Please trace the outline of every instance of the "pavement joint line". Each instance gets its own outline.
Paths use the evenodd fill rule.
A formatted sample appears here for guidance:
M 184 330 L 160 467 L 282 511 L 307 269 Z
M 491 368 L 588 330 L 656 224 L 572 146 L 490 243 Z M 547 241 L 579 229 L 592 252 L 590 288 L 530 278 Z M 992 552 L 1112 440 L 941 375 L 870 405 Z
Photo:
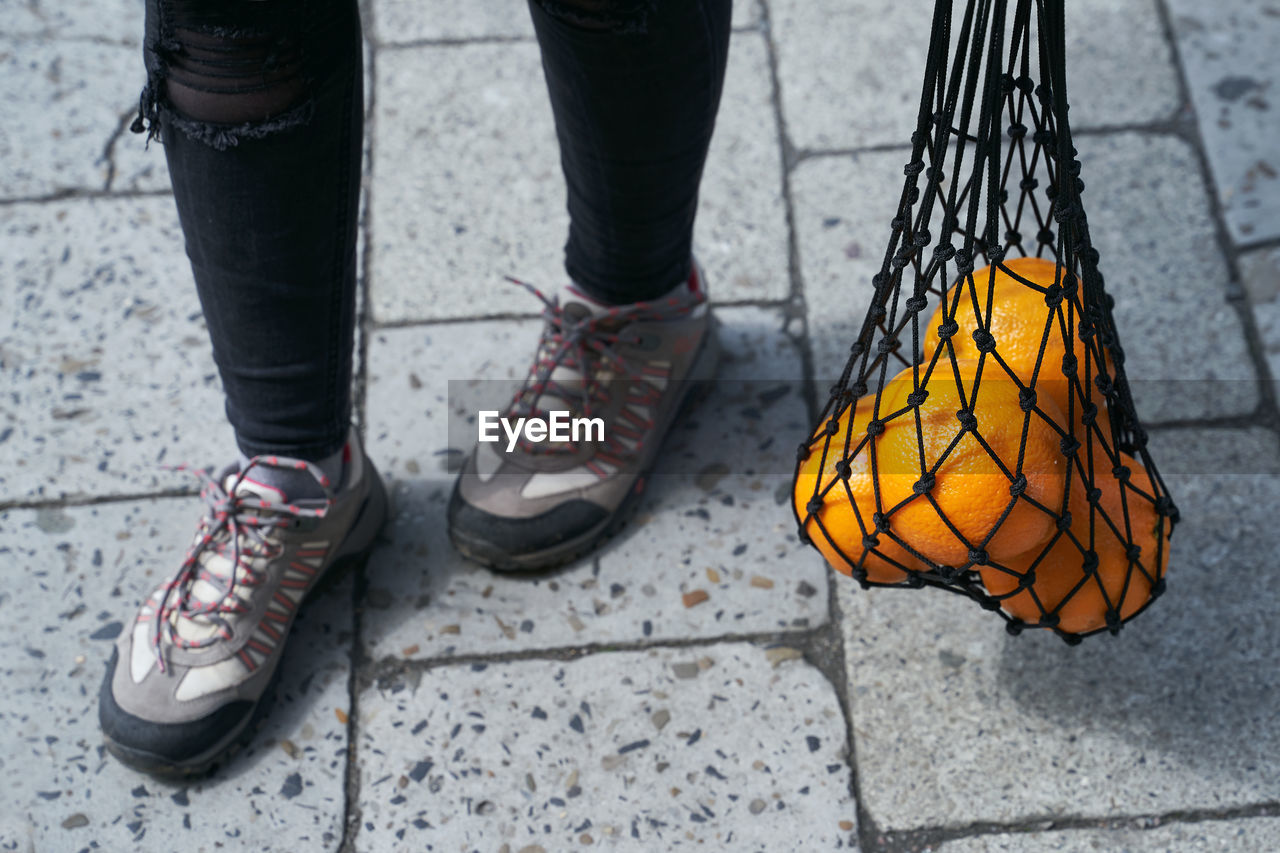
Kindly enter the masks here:
M 402 676 L 419 677 L 436 669 L 496 665 L 529 661 L 554 662 L 571 662 L 599 654 L 637 652 L 653 650 L 703 650 L 734 643 L 749 643 L 763 648 L 785 646 L 807 650 L 812 636 L 833 629 L 828 623 L 808 628 L 765 632 L 729 633 L 715 636 L 609 641 L 604 641 L 575 646 L 560 646 L 408 659 L 391 656 L 372 658 L 366 654 L 362 683 L 363 688 L 381 685 Z M 806 660 L 812 667 L 816 665 L 806 654 Z
M 430 48 L 449 48 L 476 45 L 527 44 L 536 43 L 536 35 L 515 35 L 477 34 L 479 35 L 412 39 L 405 41 L 384 41 L 377 39 L 368 39 L 370 49 L 397 51 Z M 731 27 L 731 34 L 758 32 L 761 28 L 760 24 L 748 25 Z
M 401 42 L 382 42 L 375 40 L 371 42 L 376 50 L 400 51 L 427 48 L 453 48 L 477 45 L 536 44 L 536 38 L 532 35 L 479 35 L 477 36 L 417 39 Z
M 1191 114 L 1181 108 L 1167 118 L 1143 122 L 1121 122 L 1082 126 L 1078 128 L 1073 127 L 1071 131 L 1072 137 L 1089 136 L 1101 136 L 1124 133 L 1143 135 L 1178 136 L 1186 138 L 1188 142 L 1193 142 L 1192 135 L 1195 129 L 1194 120 Z
M 1216 240 L 1226 262 L 1229 276 L 1228 293 L 1240 290 L 1239 249 L 1233 242 L 1225 222 L 1216 181 L 1209 164 L 1184 65 L 1166 0 L 1156 0 L 1155 6 L 1162 33 L 1171 52 L 1179 96 L 1189 120 L 1185 137 L 1194 153 L 1205 189 Z M 1251 308 L 1245 300 L 1237 299 L 1227 301 L 1234 306 L 1240 316 L 1247 348 L 1259 381 L 1260 409 L 1274 429 L 1280 433 L 1280 408 L 1274 386 L 1278 377 L 1272 376 L 1257 324 Z
M 413 318 L 379 321 L 375 319 L 368 319 L 370 331 L 378 331 L 488 322 L 539 320 L 543 316 L 539 312 L 504 312 L 493 314 L 435 318 Z M 778 309 L 790 309 L 794 301 L 790 298 L 771 298 L 767 297 L 721 300 L 713 297 L 711 301 L 712 309 L 728 309 L 746 307 L 752 307 Z
M 836 148 L 792 148 L 792 155 L 789 161 L 789 168 L 793 170 L 802 163 L 816 159 L 856 156 L 863 154 L 900 152 L 909 153 L 913 147 L 909 144 L 899 143 L 882 143 L 859 146 Z
M 842 628 L 844 622 L 839 600 L 839 585 L 852 581 L 839 576 L 835 571 L 828 570 L 826 574 L 828 594 L 828 622 L 815 631 L 811 641 L 818 651 L 826 651 L 826 655 L 815 653 L 811 661 L 808 648 L 805 656 L 830 682 L 845 722 L 845 761 L 850 771 L 848 791 L 853 802 L 855 817 L 855 839 L 860 850 L 871 851 L 870 845 L 877 834 L 875 823 L 861 795 L 861 779 L 858 765 L 854 722 L 853 701 L 849 687 L 849 672 Z M 821 649 L 824 643 L 829 650 Z
M 531 36 L 456 36 L 445 38 L 413 38 L 409 41 L 385 41 L 373 40 L 369 43 L 377 50 L 414 50 L 418 47 L 465 47 L 469 45 L 528 45 L 535 44 L 537 38 Z
M 354 853 L 362 819 L 361 798 L 362 781 L 359 750 L 360 712 L 359 702 L 363 677 L 368 665 L 361 636 L 363 625 L 363 608 L 357 605 L 364 597 L 367 585 L 364 565 L 360 565 L 352 575 L 350 622 L 352 632 L 347 686 L 346 761 L 344 773 L 343 831 L 337 853 Z
M 1259 397 L 1258 415 L 1274 428 L 1280 429 L 1280 405 L 1277 401 L 1276 386 L 1280 377 L 1272 376 L 1264 346 L 1251 307 L 1245 298 L 1227 300 L 1240 317 L 1247 348 L 1253 361 L 1256 372 Z
M 50 31 L 33 33 L 5 34 L 0 33 L 0 41 L 12 43 L 27 42 L 40 42 L 48 44 L 88 44 L 111 47 L 117 47 L 134 49 L 142 52 L 142 43 L 130 40 L 115 40 L 101 36 L 89 35 L 57 35 Z M 142 21 L 139 16 L 138 22 L 140 30 Z
M 1242 254 L 1260 250 L 1263 250 L 1280 247 L 1280 236 L 1265 238 L 1252 241 L 1237 243 L 1235 247 L 1238 253 Z
M 128 199 L 166 197 L 172 196 L 172 190 L 134 190 L 116 191 L 94 190 L 79 188 L 67 188 L 43 195 L 0 198 L 0 207 L 30 204 L 48 204 L 71 201 L 98 199 Z
M 1065 816 L 1032 816 L 1008 822 L 979 822 L 957 826 L 939 826 L 884 832 L 877 850 L 881 853 L 921 853 L 947 841 L 997 834 L 1023 834 L 1094 829 L 1108 831 L 1127 830 L 1150 831 L 1170 825 L 1199 823 L 1280 816 L 1280 801 L 1267 801 L 1248 805 L 1218 809 L 1197 809 L 1107 817 Z
M 357 272 L 357 293 L 356 318 L 358 370 L 353 377 L 352 415 L 363 445 L 368 430 L 367 403 L 369 342 L 372 331 L 372 309 L 371 282 L 373 274 L 373 165 L 376 154 L 377 123 L 376 119 L 378 46 L 370 41 L 367 45 L 363 71 L 368 74 L 362 118 L 363 137 L 360 168 L 364 209 L 358 225 L 364 239 Z M 366 563 L 361 564 L 353 575 L 350 599 L 351 642 L 347 682 L 346 763 L 344 769 L 342 834 L 337 853 L 354 853 L 362 816 L 359 742 L 361 681 L 367 665 L 362 637 L 364 609 L 361 605 L 367 588 Z M 370 3 L 361 11 L 363 27 L 376 26 L 374 3 Z
M 116 146 L 130 124 L 130 120 L 135 111 L 131 109 L 122 112 L 119 120 L 115 129 L 106 142 L 100 159 L 105 160 L 107 165 L 107 172 L 102 191 L 110 193 L 117 171 L 115 159 Z
M 1266 411 L 1260 407 L 1252 413 L 1240 415 L 1229 415 L 1158 421 L 1144 421 L 1143 426 L 1148 430 L 1223 429 L 1235 429 L 1242 430 L 1259 427 L 1269 429 L 1273 428 L 1272 420 Z
M 771 104 L 774 114 L 781 164 L 781 185 L 787 234 L 788 269 L 789 287 L 787 301 L 770 303 L 785 308 L 788 315 L 788 333 L 800 356 L 803 385 L 803 396 L 810 422 L 816 414 L 813 380 L 815 372 L 807 327 L 807 316 L 791 177 L 798 153 L 788 134 L 782 100 L 782 89 L 778 65 L 777 50 L 774 41 L 770 10 L 765 0 L 759 0 L 760 30 L 765 43 L 771 89 Z M 789 328 L 793 319 L 800 327 L 794 333 Z
M 818 409 L 813 350 L 807 328 L 807 310 L 796 220 L 794 196 L 791 180 L 801 155 L 790 138 L 786 125 L 777 49 L 767 0 L 758 0 L 760 26 L 765 42 L 770 76 L 771 96 L 782 162 L 781 179 L 787 232 L 790 315 L 800 326 L 791 338 L 800 356 L 803 388 L 802 395 L 808 415 L 807 422 L 814 423 Z M 806 662 L 818 669 L 831 685 L 843 719 L 846 741 L 843 759 L 849 770 L 849 794 L 853 802 L 856 823 L 853 839 L 860 850 L 869 851 L 874 847 L 875 824 L 865 805 L 861 792 L 847 660 L 841 627 L 843 623 L 835 573 L 829 570 L 826 574 L 828 599 L 828 621 L 807 634 L 804 650 Z
M 1193 126 L 1191 122 L 1179 115 L 1169 119 L 1147 122 L 1107 124 L 1072 128 L 1073 137 L 1105 136 L 1125 133 L 1152 136 L 1172 136 L 1181 138 L 1194 145 L 1196 141 L 1192 138 Z M 910 152 L 912 147 L 909 143 L 888 142 L 835 148 L 797 148 L 791 163 L 792 168 L 808 160 L 838 157 L 845 157 L 879 153 Z M 1273 242 L 1280 242 L 1279 237 Z
M 75 495 L 56 498 L 26 500 L 22 499 L 0 500 L 0 512 L 15 510 L 35 510 L 57 508 L 74 508 L 99 505 L 154 500 L 197 497 L 199 493 L 198 489 L 175 488 L 170 489 L 122 494 L 94 495 Z

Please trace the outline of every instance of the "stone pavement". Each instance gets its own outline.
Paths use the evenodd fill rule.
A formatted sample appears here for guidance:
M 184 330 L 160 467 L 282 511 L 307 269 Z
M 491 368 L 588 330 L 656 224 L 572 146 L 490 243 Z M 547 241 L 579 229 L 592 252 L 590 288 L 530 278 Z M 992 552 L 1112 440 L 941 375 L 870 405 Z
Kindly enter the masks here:
M 1274 509 L 1280 499 L 1280 147 L 1280 6 L 1241 0 L 1080 0 L 1069 3 L 1071 93 L 1093 227 L 1134 372 L 1197 391 L 1178 404 L 1151 394 L 1139 401 L 1181 513 L 1167 597 L 1123 632 L 1069 648 L 1047 635 L 1011 638 L 969 603 L 936 592 L 861 591 L 830 576 L 817 554 L 797 544 L 786 505 L 788 456 L 813 416 L 808 399 L 836 373 L 863 310 L 900 186 L 927 38 L 928 0 L 740 0 L 726 93 L 706 179 L 697 238 L 726 330 L 725 380 L 678 430 L 636 522 L 597 556 L 538 580 L 504 578 L 460 561 L 443 537 L 443 511 L 457 454 L 447 380 L 516 375 L 536 335 L 535 307 L 500 276 L 555 281 L 565 223 L 554 137 L 527 15 L 517 1 L 374 0 L 366 4 L 369 106 L 358 415 L 372 455 L 394 481 L 399 515 L 369 565 L 306 611 L 286 655 L 279 703 L 250 750 L 213 779 L 177 788 L 132 774 L 103 753 L 95 722 L 103 658 L 139 599 L 171 566 L 197 512 L 189 483 L 158 464 L 219 461 L 233 448 L 159 150 L 126 132 L 141 82 L 139 0 L 0 0 L 0 199 L 0 545 L 0 743 L 0 851 L 551 851 L 587 849 L 1062 851 L 1280 849 L 1280 642 L 1269 626 L 1280 606 Z

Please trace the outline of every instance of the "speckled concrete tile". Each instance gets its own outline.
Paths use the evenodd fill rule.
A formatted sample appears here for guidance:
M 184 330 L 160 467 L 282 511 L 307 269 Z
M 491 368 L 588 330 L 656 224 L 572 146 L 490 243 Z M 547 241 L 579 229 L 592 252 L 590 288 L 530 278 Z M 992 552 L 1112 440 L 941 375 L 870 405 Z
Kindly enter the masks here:
M 1243 254 L 1238 260 L 1244 285 L 1251 305 L 1273 381 L 1280 384 L 1280 247 Z
M 1216 241 L 1205 188 L 1197 176 L 1194 153 L 1185 143 L 1172 137 L 1119 134 L 1086 136 L 1078 140 L 1086 189 L 1083 196 L 1108 289 L 1116 301 L 1115 315 L 1127 355 L 1126 367 L 1141 416 L 1156 421 L 1251 412 L 1258 402 L 1257 378 L 1246 348 L 1239 316 L 1225 301 L 1229 271 Z M 902 167 L 910 155 L 907 151 L 812 159 L 799 165 L 793 178 L 800 256 L 818 377 L 837 377 L 872 295 L 871 278 L 878 271 L 902 188 Z
M 0 348 L 6 393 L 0 412 L 0 500 L 129 493 L 191 484 L 189 477 L 160 470 L 160 464 L 213 464 L 235 453 L 230 431 L 223 421 L 221 393 L 171 198 L 117 200 L 85 200 L 0 207 L 0 230 L 7 250 L 0 254 L 0 304 L 16 307 L 0 327 Z
M 802 149 L 839 149 L 909 142 L 916 121 L 929 41 L 932 4 L 919 0 L 906 4 L 892 0 L 771 0 L 772 26 L 777 47 L 782 104 L 791 141 Z M 1080 0 L 1068 5 L 1068 89 L 1075 127 L 1168 119 L 1179 105 L 1171 49 L 1164 39 L 1154 0 Z
M 1115 317 L 1126 351 L 1126 366 L 1140 414 L 1157 421 L 1250 412 L 1258 403 L 1257 377 L 1247 351 L 1239 316 L 1224 300 L 1230 274 L 1215 237 L 1215 228 L 1194 150 L 1179 138 L 1119 134 L 1078 142 L 1086 188 L 1082 198 L 1089 212 L 1091 237 L 1102 258 L 1102 269 L 1109 292 L 1116 298 Z
M 115 141 L 110 150 L 110 175 L 107 190 L 113 192 L 168 192 L 171 188 L 167 165 L 162 145 L 154 140 L 148 145 L 144 135 L 131 133 L 126 127 Z
M 1280 766 L 1272 759 L 1280 745 L 1272 674 L 1280 664 L 1280 641 L 1268 626 L 1280 600 L 1275 584 L 1262 576 L 1280 546 L 1272 509 L 1280 498 L 1280 448 L 1270 432 L 1177 430 L 1153 433 L 1152 446 L 1184 521 L 1174 532 L 1167 594 L 1116 636 L 1092 637 L 1073 649 L 1045 632 L 1009 638 L 998 619 L 966 600 L 932 590 L 864 590 L 842 583 L 840 595 L 860 786 L 869 814 L 884 829 L 1048 819 L 1060 816 L 1106 817 L 1235 807 L 1272 800 L 1280 785 Z
M 142 0 L 0 0 L 0 14 L 3 18 L 5 35 L 14 36 L 89 40 L 127 44 L 140 44 L 142 38 L 144 5 Z
M 0 849 L 25 851 L 126 850 L 169 852 L 178 849 L 333 850 L 342 834 L 347 738 L 334 709 L 346 710 L 351 617 L 349 582 L 344 582 L 304 611 L 285 655 L 277 703 L 250 747 L 209 780 L 174 787 L 133 772 L 104 752 L 97 722 L 97 695 L 111 646 L 141 599 L 176 568 L 201 510 L 196 500 L 180 499 L 62 509 L 16 510 L 0 513 L 0 562 L 23 583 L 0 592 L 0 648 L 5 689 L 0 696 L 0 723 L 4 732 L 0 763 Z
M 1280 163 L 1275 142 L 1280 135 L 1280 112 L 1274 99 L 1280 76 L 1275 60 L 1280 44 L 1280 16 L 1274 6 L 1243 0 L 1228 0 L 1208 7 L 1193 0 L 1168 0 L 1170 17 L 1208 160 L 1214 176 L 1225 222 L 1233 239 L 1243 242 L 1280 237 Z
M 82 42 L 0 39 L 0 103 L 8 114 L 23 117 L 0 132 L 0 157 L 7 165 L 0 175 L 0 198 L 40 197 L 73 190 L 136 189 L 162 189 L 167 187 L 161 154 L 153 145 L 154 158 L 140 156 L 141 143 L 126 128 L 137 109 L 138 93 L 146 79 L 141 56 L 137 47 Z
M 782 191 L 782 162 L 772 100 L 773 92 L 764 37 L 753 33 L 733 36 L 716 131 L 709 151 L 702 185 L 694 248 L 708 275 L 713 300 L 759 299 L 786 299 L 790 290 L 786 214 Z
M 486 38 L 522 38 L 533 39 L 534 35 L 528 11 L 523 3 L 502 3 L 480 2 L 457 5 L 444 0 L 374 0 L 372 6 L 375 37 L 379 45 L 391 45 L 428 41 Z M 371 29 L 366 18 L 366 29 Z
M 537 301 L 511 288 L 502 278 L 507 274 L 545 285 L 563 280 L 563 246 L 567 232 L 563 179 L 537 46 L 523 43 L 424 47 L 383 52 L 378 61 L 377 137 L 373 165 L 372 305 L 379 322 L 538 312 Z M 706 265 L 712 294 L 716 299 L 784 298 L 789 290 L 785 212 L 781 196 L 780 159 L 771 108 L 767 58 L 759 33 L 734 35 L 721 117 L 708 162 L 695 247 Z
M 804 433 L 806 416 L 794 380 L 800 369 L 794 348 L 780 332 L 780 313 L 741 307 L 719 311 L 727 353 L 716 388 L 675 430 L 633 522 L 598 554 L 555 574 L 526 579 L 490 572 L 462 560 L 447 542 L 444 514 L 453 479 L 443 469 L 471 448 L 476 410 L 484 404 L 485 382 L 453 382 L 456 399 L 449 401 L 445 378 L 523 376 L 523 353 L 531 351 L 538 332 L 534 322 L 457 324 L 376 332 L 371 340 L 368 445 L 372 459 L 395 478 L 399 510 L 390 546 L 374 558 L 369 569 L 370 610 L 362 626 L 372 656 L 422 657 L 660 638 L 701 637 L 814 626 L 826 621 L 826 585 L 822 562 L 795 543 L 785 497 L 789 487 L 794 436 Z M 685 607 L 683 594 L 707 593 L 706 601 Z M 452 449 L 445 411 L 455 422 Z
M 855 817 L 844 756 L 846 733 L 835 694 L 820 672 L 799 659 L 771 664 L 766 650 L 741 643 L 700 648 L 592 655 L 572 662 L 540 661 L 441 668 L 387 677 L 360 697 L 361 824 L 356 850 L 476 849 L 531 853 L 603 845 L 635 850 L 701 849 L 746 851 L 851 849 Z
M 530 18 L 524 3 L 474 2 L 460 5 L 446 0 L 374 0 L 373 9 L 378 43 L 383 44 L 400 44 L 424 41 L 484 38 L 535 38 Z M 756 26 L 759 22 L 758 0 L 734 0 L 733 23 L 735 27 Z
M 1211 820 L 1193 823 L 1173 823 L 1151 829 L 1088 829 L 977 836 L 945 843 L 935 848 L 938 853 L 1092 853 L 1105 850 L 1114 853 L 1205 853 L 1209 851 L 1259 851 L 1280 849 L 1280 819 L 1271 817 L 1249 819 Z

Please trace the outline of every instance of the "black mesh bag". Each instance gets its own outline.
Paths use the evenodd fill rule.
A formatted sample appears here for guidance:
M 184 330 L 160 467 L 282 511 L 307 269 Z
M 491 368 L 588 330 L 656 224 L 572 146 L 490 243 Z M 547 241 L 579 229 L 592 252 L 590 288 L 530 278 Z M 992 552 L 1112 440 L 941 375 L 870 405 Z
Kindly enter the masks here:
M 867 586 L 932 587 L 964 595 L 1003 618 L 1011 634 L 1031 626 L 1050 629 L 1071 644 L 1100 631 L 1114 632 L 1164 592 L 1170 534 L 1178 514 L 1149 454 L 1125 373 L 1124 357 L 1080 197 L 1084 186 L 1069 129 L 1064 60 L 1064 0 L 937 0 L 918 119 L 904 186 L 866 318 L 811 438 L 799 448 L 793 504 L 801 536 L 819 548 L 833 566 Z

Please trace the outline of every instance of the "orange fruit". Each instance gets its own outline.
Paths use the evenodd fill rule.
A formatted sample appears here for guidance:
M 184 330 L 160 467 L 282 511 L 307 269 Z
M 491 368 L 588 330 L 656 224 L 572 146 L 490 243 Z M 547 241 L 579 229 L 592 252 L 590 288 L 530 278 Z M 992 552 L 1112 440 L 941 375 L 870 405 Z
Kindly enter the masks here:
M 1109 461 L 1095 449 L 1094 469 L 1096 484 L 1101 493 L 1094 522 L 1093 550 L 1098 560 L 1095 577 L 1085 579 L 1083 548 L 1090 548 L 1090 508 L 1084 483 L 1078 471 L 1074 472 L 1070 495 L 1071 529 L 1080 546 L 1064 533 L 1035 566 L 1035 581 L 1030 588 L 1000 601 L 1004 611 L 1032 625 L 1041 621 L 1045 613 L 1058 612 L 1058 629 L 1076 635 L 1105 627 L 1109 601 L 1122 619 L 1130 617 L 1149 600 L 1154 579 L 1163 578 L 1168 563 L 1170 521 L 1160 518 L 1152 502 L 1133 489 L 1156 495 L 1149 474 L 1141 463 L 1121 453 L 1122 464 L 1130 469 L 1130 486 L 1124 486 L 1111 474 Z M 1021 577 L 1032 568 L 1040 550 L 1010 560 L 1005 566 L 1017 575 L 990 566 L 979 569 L 982 581 L 989 593 L 998 596 L 1016 592 Z M 1140 548 L 1131 573 L 1127 550 L 1129 535 L 1124 521 L 1126 503 L 1132 542 Z M 1114 531 L 1102 517 L 1104 513 L 1116 527 Z
M 850 475 L 847 492 L 839 480 L 838 464 L 841 460 L 845 431 L 850 413 L 854 416 L 853 447 L 865 433 L 865 426 L 870 419 L 874 397 L 863 397 L 838 418 L 840 433 L 832 438 L 825 465 L 818 471 L 822 457 L 822 443 L 811 443 L 811 454 L 801 463 L 795 482 L 793 495 L 796 511 L 803 520 L 809 538 L 834 569 L 851 577 L 857 567 L 865 571 L 867 580 L 878 583 L 897 583 L 909 577 L 903 566 L 912 571 L 925 571 L 925 565 L 886 534 L 877 534 L 872 517 L 876 509 L 871 480 L 864 466 L 857 465 L 857 476 Z M 819 480 L 826 494 L 819 497 L 822 506 L 811 516 L 807 508 Z M 874 540 L 864 538 L 863 528 Z
M 957 359 L 977 359 L 981 353 L 972 333 L 979 328 L 978 316 L 985 316 L 988 295 L 992 301 L 991 319 L 987 329 L 995 340 L 995 351 L 1019 380 L 1029 385 L 1033 377 L 1046 327 L 1053 315 L 1036 385 L 1037 397 L 1051 396 L 1061 413 L 1067 413 L 1070 384 L 1062 371 L 1063 358 L 1068 353 L 1067 340 L 1071 341 L 1077 363 L 1076 372 L 1081 385 L 1085 384 L 1085 346 L 1078 336 L 1075 323 L 1079 316 L 1078 310 L 1071 315 L 1064 340 L 1063 325 L 1069 322 L 1066 301 L 1060 306 L 1061 316 L 1045 302 L 1045 295 L 1013 277 L 1006 269 L 1039 286 L 1048 288 L 1056 282 L 1056 262 L 1050 259 L 1023 257 L 1002 261 L 1003 266 L 985 267 L 973 273 L 973 290 L 965 279 L 952 286 L 927 323 L 922 348 L 926 365 L 941 342 L 939 329 L 946 321 L 946 314 L 955 298 L 957 285 L 963 288 L 954 314 L 958 329 L 950 338 Z M 1113 447 L 1105 400 L 1095 387 L 1085 385 L 1085 389 L 1098 409 L 1097 422 L 1109 447 Z M 1084 403 L 1078 399 L 1075 404 L 1076 438 L 1083 442 L 1086 434 L 1097 436 L 1090 430 L 1085 430 L 1080 419 Z M 1095 353 L 1089 356 L 1089 380 L 1099 371 Z M 1003 369 L 988 356 L 989 369 L 1003 373 Z M 945 351 L 939 359 L 944 363 L 947 359 Z
M 864 551 L 862 530 L 848 505 L 851 493 L 870 533 L 874 531 L 869 517 L 876 507 L 873 489 L 877 481 L 890 530 L 933 563 L 958 567 L 970 561 L 970 548 L 984 547 L 990 559 L 1005 560 L 1045 543 L 1054 531 L 1054 518 L 1013 493 L 1011 475 L 1015 476 L 1024 418 L 1015 384 L 993 372 L 984 374 L 969 412 L 948 364 L 930 377 L 924 398 L 913 411 L 907 398 L 913 393 L 912 367 L 903 371 L 883 388 L 879 409 L 881 430 L 853 454 L 872 422 L 874 395 L 862 399 L 852 408 L 854 421 L 848 476 L 848 494 L 838 482 L 820 498 L 817 514 L 831 539 L 856 560 Z M 1032 412 L 1022 466 L 1023 494 L 1053 508 L 1060 502 L 1067 470 L 1058 435 L 1039 415 Z M 819 471 L 825 423 L 800 469 L 794 499 L 811 539 L 820 544 L 823 536 L 807 507 L 820 476 L 823 489 L 839 477 L 849 413 L 848 408 L 837 421 L 839 433 L 831 438 L 826 465 Z M 977 432 L 1010 473 L 1006 474 L 969 429 L 959 439 L 962 412 L 975 420 Z M 977 362 L 963 361 L 958 364 L 966 398 L 971 397 Z M 838 570 L 846 561 L 818 546 Z M 1008 508 L 1008 513 L 990 541 L 986 540 Z M 1059 416 L 1052 401 L 1044 402 L 1046 409 Z M 956 528 L 964 542 L 951 530 L 943 516 Z M 893 544 L 886 535 L 878 539 Z

